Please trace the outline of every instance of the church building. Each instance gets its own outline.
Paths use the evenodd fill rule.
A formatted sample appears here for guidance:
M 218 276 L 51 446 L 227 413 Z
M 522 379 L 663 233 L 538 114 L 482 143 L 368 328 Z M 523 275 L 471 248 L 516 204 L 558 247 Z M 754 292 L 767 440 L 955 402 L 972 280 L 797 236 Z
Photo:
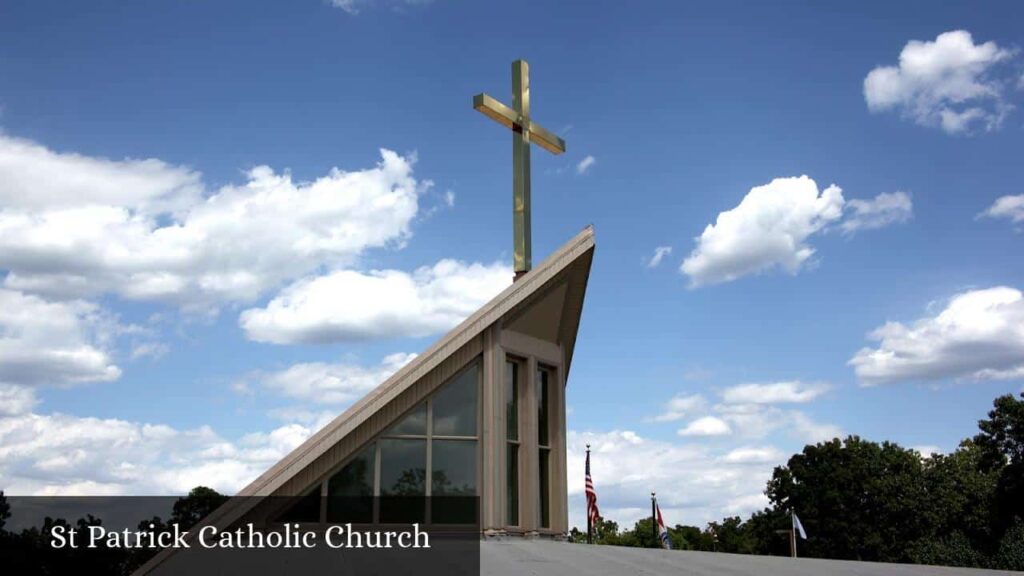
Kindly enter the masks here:
M 513 239 L 515 282 L 281 460 L 206 518 L 202 524 L 226 527 L 249 523 L 268 529 L 297 522 L 306 526 L 419 524 L 428 529 L 479 529 L 482 536 L 521 535 L 561 538 L 569 532 L 566 477 L 566 411 L 565 396 L 595 245 L 593 227 L 587 227 L 534 268 L 531 263 L 530 220 L 530 144 L 536 144 L 557 155 L 565 150 L 565 142 L 530 119 L 528 65 L 522 60 L 512 63 L 513 107 L 507 107 L 484 93 L 473 97 L 473 108 L 510 129 L 513 136 Z M 149 574 L 173 554 L 165 549 L 138 571 Z
M 288 519 L 325 523 L 362 522 L 369 523 L 478 524 L 485 534 L 530 533 L 555 536 L 567 534 L 566 437 L 565 389 L 571 365 L 594 248 L 593 230 L 587 228 L 518 280 L 241 491 L 238 496 L 310 496 L 311 507 Z M 242 503 L 253 503 L 253 498 L 239 498 Z M 367 506 L 357 505 L 362 496 Z

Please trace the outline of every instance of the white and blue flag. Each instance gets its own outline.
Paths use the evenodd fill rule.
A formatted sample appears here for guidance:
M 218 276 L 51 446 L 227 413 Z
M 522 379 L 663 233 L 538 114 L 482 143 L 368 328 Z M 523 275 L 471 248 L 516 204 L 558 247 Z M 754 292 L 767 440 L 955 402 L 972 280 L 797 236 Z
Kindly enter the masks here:
M 795 512 L 791 512 L 792 522 L 794 531 L 799 534 L 802 539 L 806 540 L 807 536 L 805 531 L 799 519 L 796 515 Z

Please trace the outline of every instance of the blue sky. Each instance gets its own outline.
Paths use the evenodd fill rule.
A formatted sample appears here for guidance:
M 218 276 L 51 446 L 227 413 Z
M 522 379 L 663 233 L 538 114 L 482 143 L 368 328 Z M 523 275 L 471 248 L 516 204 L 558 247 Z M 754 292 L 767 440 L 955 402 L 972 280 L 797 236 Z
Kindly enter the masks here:
M 533 118 L 568 140 L 568 153 L 556 158 L 537 148 L 533 154 L 534 254 L 538 261 L 590 222 L 596 227 L 598 246 L 569 388 L 571 520 L 581 520 L 581 444 L 600 445 L 593 471 L 606 515 L 627 522 L 642 514 L 646 492 L 659 490 L 668 522 L 698 523 L 759 507 L 769 470 L 806 443 L 840 433 L 947 451 L 973 432 L 995 396 L 1022 390 L 1024 359 L 1021 248 L 1024 219 L 1024 58 L 1020 3 L 991 3 L 982 11 L 967 3 L 859 3 L 841 7 L 805 3 L 519 3 L 505 24 L 506 3 L 366 1 L 336 5 L 315 0 L 285 3 L 6 3 L 0 11 L 0 275 L 0 409 L 0 483 L 13 492 L 175 492 L 199 480 L 234 490 L 478 305 L 502 288 L 511 258 L 509 133 L 470 108 L 471 95 L 483 91 L 508 102 L 511 60 L 530 61 Z M 386 318 L 385 299 L 421 321 Z M 364 200 L 354 208 L 337 202 L 351 192 Z M 261 201 L 258 220 L 244 209 L 255 197 Z M 890 321 L 885 340 L 868 337 Z M 658 246 L 672 250 L 651 267 Z

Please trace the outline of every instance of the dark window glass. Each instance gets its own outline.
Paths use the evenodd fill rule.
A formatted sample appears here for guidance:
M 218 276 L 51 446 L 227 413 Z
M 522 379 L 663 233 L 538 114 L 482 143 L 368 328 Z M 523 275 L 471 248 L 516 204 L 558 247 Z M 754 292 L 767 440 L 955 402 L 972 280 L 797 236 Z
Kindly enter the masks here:
M 373 487 L 375 459 L 375 447 L 372 443 L 328 480 L 327 522 L 338 522 L 369 523 L 373 520 Z
M 506 415 L 507 431 L 507 440 L 512 441 L 518 441 L 518 378 L 519 366 L 517 362 L 508 361 L 506 365 L 505 388 Z
M 545 528 L 550 528 L 550 503 L 549 499 L 550 489 L 550 475 L 549 470 L 550 450 L 546 449 L 540 449 L 539 454 L 539 466 L 540 478 L 539 487 L 540 491 L 539 496 L 539 511 L 540 527 Z
M 508 525 L 513 526 L 519 526 L 518 471 L 518 445 L 510 443 L 507 446 L 507 499 L 506 506 L 508 518 Z
M 306 495 L 297 500 L 294 504 L 277 518 L 278 522 L 286 523 L 297 522 L 306 522 L 315 523 L 320 521 L 320 485 L 318 484 L 316 488 Z
M 538 415 L 538 444 L 541 446 L 549 446 L 549 384 L 550 372 L 547 370 L 539 369 L 536 376 Z
M 462 372 L 451 382 L 445 385 L 434 397 L 432 401 L 432 417 L 433 435 L 450 436 L 475 436 L 477 429 L 477 396 L 480 367 L 479 363 L 475 363 Z
M 477 468 L 477 442 L 461 440 L 432 440 L 431 511 L 432 521 L 438 523 L 470 524 L 476 521 Z
M 383 439 L 379 441 L 380 451 L 380 519 L 382 523 L 396 522 L 405 523 L 424 522 L 425 511 L 426 440 L 414 439 Z
M 412 435 L 425 436 L 427 419 L 426 410 L 426 404 L 423 403 L 385 432 L 385 435 Z

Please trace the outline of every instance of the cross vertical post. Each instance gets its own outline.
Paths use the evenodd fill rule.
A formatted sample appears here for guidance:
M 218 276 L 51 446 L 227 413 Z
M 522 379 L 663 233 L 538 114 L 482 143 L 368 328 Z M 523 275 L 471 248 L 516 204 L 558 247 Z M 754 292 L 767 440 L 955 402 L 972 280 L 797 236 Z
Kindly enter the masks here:
M 517 60 L 512 63 L 512 88 L 513 106 L 517 116 L 517 120 L 513 128 L 513 225 L 514 247 L 513 255 L 515 272 L 517 276 L 531 270 L 532 264 L 530 193 L 530 133 L 528 129 L 530 109 L 528 64 L 523 60 Z
M 530 101 L 529 68 L 525 60 L 516 60 L 512 65 L 512 108 L 483 93 L 475 95 L 473 99 L 473 108 L 513 131 L 513 257 L 516 280 L 531 269 L 532 263 L 531 234 L 531 222 L 530 145 L 536 144 L 556 155 L 565 152 L 565 141 L 530 119 Z

